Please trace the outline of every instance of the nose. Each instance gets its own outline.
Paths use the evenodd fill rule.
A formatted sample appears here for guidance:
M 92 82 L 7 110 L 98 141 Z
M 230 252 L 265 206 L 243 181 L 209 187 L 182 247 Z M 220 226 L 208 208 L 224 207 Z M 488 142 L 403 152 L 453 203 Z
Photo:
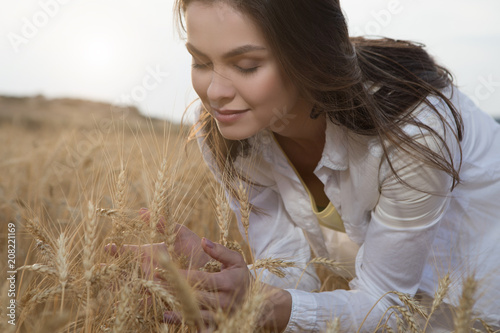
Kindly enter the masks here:
M 212 102 L 218 102 L 215 104 L 223 104 L 220 102 L 224 102 L 224 100 L 233 100 L 235 93 L 235 89 L 232 80 L 212 70 L 212 79 L 208 87 L 207 91 L 207 95 L 208 99 Z

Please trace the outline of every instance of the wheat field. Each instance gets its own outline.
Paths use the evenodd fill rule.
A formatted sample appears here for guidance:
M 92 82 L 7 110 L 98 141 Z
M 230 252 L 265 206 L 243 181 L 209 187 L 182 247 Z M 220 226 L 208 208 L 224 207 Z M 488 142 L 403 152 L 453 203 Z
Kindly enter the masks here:
M 0 332 L 195 332 L 200 324 L 201 318 L 195 290 L 188 285 L 179 271 L 191 264 L 184 258 L 174 256 L 175 222 L 184 225 L 199 235 L 214 240 L 241 252 L 252 267 L 266 269 L 281 278 L 286 274 L 283 269 L 295 264 L 277 257 L 251 261 L 251 251 L 239 232 L 222 191 L 204 164 L 195 142 L 187 142 L 188 129 L 163 121 L 145 118 L 135 108 L 117 109 L 104 103 L 65 99 L 51 100 L 38 96 L 29 98 L 0 97 L 0 242 L 1 312 Z M 425 306 L 408 295 L 395 292 L 404 305 L 389 309 L 397 318 L 397 328 L 386 326 L 381 319 L 380 330 L 388 332 L 431 332 L 428 322 L 440 306 L 450 284 L 449 277 L 444 277 L 432 304 Z M 230 314 L 218 309 L 212 309 L 215 324 L 208 331 L 227 332 L 255 332 L 267 298 L 257 279 L 240 309 Z M 141 268 L 141 259 L 133 252 L 112 256 L 105 246 L 114 242 L 119 249 L 122 244 L 142 245 L 163 242 L 171 257 L 161 258 L 158 272 L 172 287 L 167 288 L 152 281 L 150 273 Z M 489 326 L 471 315 L 477 281 L 469 279 L 459 307 L 454 315 L 456 332 L 494 332 Z M 315 266 L 323 282 L 322 290 L 347 287 L 347 282 L 334 274 L 338 264 L 326 258 L 316 258 L 308 264 Z M 164 324 L 164 311 L 177 311 L 183 315 L 180 324 Z M 15 284 L 11 284 L 12 258 L 12 239 L 15 239 Z M 220 270 L 220 263 L 210 261 L 202 270 L 215 271 Z M 334 319 L 328 325 L 329 332 L 339 332 L 338 320 Z M 249 205 L 242 201 L 242 217 L 248 216 Z M 141 218 L 140 209 L 149 208 L 149 219 Z M 164 228 L 158 231 L 157 222 L 165 220 Z M 11 313 L 15 313 L 15 320 L 9 322 Z M 241 198 L 245 197 L 245 189 L 241 188 Z

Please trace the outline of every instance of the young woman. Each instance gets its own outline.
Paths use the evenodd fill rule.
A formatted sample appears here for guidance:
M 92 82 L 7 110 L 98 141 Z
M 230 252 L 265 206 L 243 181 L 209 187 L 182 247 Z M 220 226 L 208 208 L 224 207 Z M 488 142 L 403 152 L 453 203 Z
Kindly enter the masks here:
M 421 46 L 410 42 L 385 39 L 350 38 L 338 0 L 177 0 L 176 8 L 187 34 L 186 46 L 193 58 L 192 84 L 202 103 L 195 131 L 208 165 L 226 187 L 234 210 L 238 212 L 235 189 L 227 179 L 242 179 L 250 188 L 250 202 L 254 209 L 250 217 L 249 240 L 256 258 L 290 258 L 300 267 L 288 269 L 286 279 L 279 279 L 264 271 L 263 278 L 273 292 L 262 326 L 288 332 L 323 331 L 329 321 L 339 317 L 342 331 L 374 331 L 388 307 L 402 304 L 397 296 L 387 292 L 397 291 L 432 299 L 440 279 L 450 273 L 452 283 L 445 299 L 450 306 L 458 305 L 463 283 L 471 276 L 477 281 L 475 314 L 492 325 L 500 325 L 500 246 L 500 127 L 455 87 L 446 69 L 437 65 Z M 224 263 L 224 271 L 215 274 L 192 272 L 190 280 L 199 285 L 204 302 L 214 301 L 229 309 L 240 305 L 252 275 L 239 254 L 203 238 L 201 245 L 206 254 Z M 319 280 L 310 266 L 303 275 L 303 269 L 313 256 L 328 257 L 355 262 L 350 289 L 316 293 L 311 292 L 319 287 Z M 167 314 L 168 321 L 177 315 Z

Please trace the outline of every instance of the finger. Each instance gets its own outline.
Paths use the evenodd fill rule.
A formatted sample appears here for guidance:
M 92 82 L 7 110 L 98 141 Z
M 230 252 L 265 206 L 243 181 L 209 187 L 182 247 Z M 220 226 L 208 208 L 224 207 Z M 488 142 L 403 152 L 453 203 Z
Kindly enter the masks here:
M 112 256 L 116 256 L 118 255 L 118 251 L 117 247 L 115 243 L 110 243 L 112 244 L 106 244 L 104 248 L 105 252 Z
M 125 244 L 127 245 L 122 245 L 122 246 L 116 249 L 115 248 L 116 255 L 133 254 L 139 254 L 141 249 L 140 246 L 136 245 L 129 245 Z
M 150 216 L 149 211 L 147 208 L 142 207 L 139 211 L 139 214 L 141 217 L 145 222 L 148 221 Z
M 110 243 L 112 244 L 107 244 L 104 248 L 105 252 L 106 252 L 111 255 L 117 257 L 126 253 L 138 253 L 139 251 L 139 246 L 135 245 L 122 245 L 119 249 L 115 243 Z
M 201 318 L 203 322 L 205 327 L 201 328 L 200 332 L 205 333 L 209 332 L 213 332 L 216 328 L 216 322 L 214 316 L 213 311 L 206 310 L 202 310 L 200 311 L 201 315 Z
M 171 325 L 181 325 L 182 323 L 182 317 L 180 313 L 172 311 L 167 311 L 165 312 L 164 313 L 164 322 Z
M 141 218 L 145 223 L 149 223 L 151 214 L 149 210 L 146 208 L 141 208 L 139 211 L 139 216 L 140 214 Z M 160 216 L 160 218 L 156 226 L 158 232 L 163 234 L 165 231 L 166 221 L 164 217 L 162 216 Z
M 223 268 L 234 266 L 240 267 L 247 266 L 241 254 L 235 251 L 230 250 L 222 245 L 215 243 L 211 241 L 206 238 L 202 238 L 202 248 L 209 256 L 223 264 Z
M 219 275 L 216 273 L 210 273 L 199 271 L 191 270 L 185 271 L 187 270 L 178 270 L 186 279 L 191 286 L 195 288 L 204 290 L 209 291 L 215 291 L 222 290 L 222 286 L 220 286 L 219 279 Z
M 200 309 L 205 310 L 212 310 L 216 311 L 218 309 L 224 309 L 231 304 L 231 300 L 232 300 L 231 296 L 226 293 L 215 292 L 200 290 L 195 291 L 195 296 L 200 306 Z

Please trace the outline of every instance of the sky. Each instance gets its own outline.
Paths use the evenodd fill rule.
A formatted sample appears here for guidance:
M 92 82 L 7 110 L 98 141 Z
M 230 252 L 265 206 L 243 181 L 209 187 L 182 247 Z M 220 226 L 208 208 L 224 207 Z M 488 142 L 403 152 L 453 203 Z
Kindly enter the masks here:
M 0 0 L 0 95 L 24 96 L 42 94 L 49 98 L 70 97 L 104 101 L 115 105 L 134 104 L 145 114 L 179 122 L 188 103 L 197 98 L 190 83 L 190 69 L 191 59 L 175 30 L 172 11 L 173 0 Z M 438 62 L 451 70 L 459 87 L 489 114 L 500 117 L 500 2 L 496 0 L 340 0 L 349 23 L 351 35 L 379 35 L 422 42 Z

